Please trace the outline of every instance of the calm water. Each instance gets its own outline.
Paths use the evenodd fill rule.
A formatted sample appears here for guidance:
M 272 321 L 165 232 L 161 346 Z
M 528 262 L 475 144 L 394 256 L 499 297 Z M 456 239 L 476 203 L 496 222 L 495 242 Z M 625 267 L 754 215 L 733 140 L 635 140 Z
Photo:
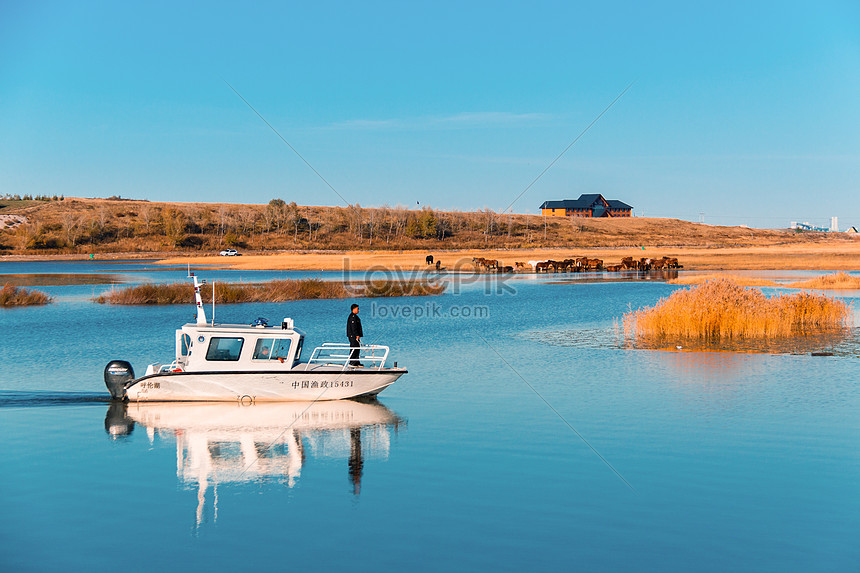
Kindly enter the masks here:
M 234 570 L 239 568 L 371 571 L 406 570 L 855 571 L 860 558 L 856 535 L 860 528 L 860 357 L 850 349 L 834 357 L 628 350 L 611 343 L 613 322 L 632 305 L 652 304 L 676 288 L 662 283 L 546 284 L 547 280 L 517 278 L 501 285 L 481 280 L 437 298 L 360 301 L 367 340 L 391 345 L 394 359 L 410 372 L 372 403 L 250 406 L 161 405 L 121 408 L 103 402 L 102 370 L 109 359 L 127 358 L 140 373 L 147 363 L 172 357 L 174 328 L 193 319 L 193 307 L 110 307 L 88 302 L 104 285 L 45 286 L 59 300 L 47 307 L 0 310 L 0 571 L 114 568 L 125 570 Z M 308 346 L 343 339 L 349 300 L 219 306 L 215 320 L 228 323 L 291 316 L 308 334 Z M 82 271 L 126 275 L 128 281 L 177 279 L 181 271 L 118 269 L 109 265 Z M 24 270 L 0 268 L 0 273 L 66 273 L 30 263 Z M 241 273 L 248 281 L 285 273 Z

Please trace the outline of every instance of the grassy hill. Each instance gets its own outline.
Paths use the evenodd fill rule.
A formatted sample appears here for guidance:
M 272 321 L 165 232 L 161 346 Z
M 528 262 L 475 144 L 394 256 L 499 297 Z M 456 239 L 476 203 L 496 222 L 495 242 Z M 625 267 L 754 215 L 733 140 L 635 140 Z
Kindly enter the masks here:
M 428 209 L 341 207 L 302 206 L 274 199 L 268 204 L 167 203 L 118 199 L 67 198 L 60 200 L 0 200 L 0 218 L 11 222 L 12 216 L 25 218 L 26 222 L 0 224 L 0 254 L 41 254 L 209 252 L 231 247 L 252 251 L 297 250 L 336 250 L 467 249 L 568 248 L 658 246 L 743 246 L 819 242 L 852 242 L 848 235 L 714 226 L 671 219 L 645 218 L 610 219 L 546 218 L 539 215 L 502 215 L 489 210 L 466 212 L 444 212 Z

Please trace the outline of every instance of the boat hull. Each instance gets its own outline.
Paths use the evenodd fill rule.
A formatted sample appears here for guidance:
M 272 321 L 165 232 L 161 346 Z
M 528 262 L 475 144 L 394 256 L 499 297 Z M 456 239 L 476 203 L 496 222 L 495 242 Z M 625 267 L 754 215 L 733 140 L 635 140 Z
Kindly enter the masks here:
M 246 403 L 273 401 L 305 401 L 336 400 L 376 395 L 393 383 L 401 376 L 406 373 L 406 369 L 358 369 L 323 371 L 257 372 L 165 372 L 143 377 L 130 383 L 126 390 L 126 399 L 132 402 L 154 401 L 236 401 Z

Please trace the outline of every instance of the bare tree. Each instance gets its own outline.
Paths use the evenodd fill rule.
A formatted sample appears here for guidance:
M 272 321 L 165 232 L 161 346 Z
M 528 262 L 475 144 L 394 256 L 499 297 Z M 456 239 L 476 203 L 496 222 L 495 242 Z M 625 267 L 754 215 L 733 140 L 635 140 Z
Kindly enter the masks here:
M 299 226 L 301 222 L 301 216 L 300 211 L 295 201 L 291 201 L 286 208 L 286 218 L 291 223 L 294 228 L 294 243 L 298 243 L 298 236 Z
M 76 245 L 80 235 L 80 221 L 75 213 L 71 211 L 63 212 L 62 220 L 63 220 L 62 226 L 66 241 L 71 247 Z
M 226 230 L 227 220 L 227 210 L 225 206 L 221 205 L 218 212 L 219 218 L 219 246 L 223 244 L 223 238 Z
M 162 211 L 162 223 L 164 227 L 165 236 L 171 243 L 174 248 L 179 244 L 184 237 L 187 223 L 187 217 L 182 211 L 172 208 L 167 208 Z
M 277 232 L 280 233 L 282 225 L 284 222 L 286 211 L 286 205 L 284 200 L 279 198 L 270 200 L 266 208 L 266 213 L 270 215 L 277 228 Z
M 144 222 L 146 229 L 147 236 L 151 231 L 151 224 L 155 215 L 153 208 L 149 206 L 144 206 L 140 211 L 138 217 Z

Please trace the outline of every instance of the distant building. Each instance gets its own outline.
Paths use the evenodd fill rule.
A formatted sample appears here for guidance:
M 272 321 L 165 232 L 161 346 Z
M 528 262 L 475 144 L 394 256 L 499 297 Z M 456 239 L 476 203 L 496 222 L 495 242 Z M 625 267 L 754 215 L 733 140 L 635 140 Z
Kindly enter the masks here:
M 542 214 L 546 216 L 589 217 L 631 217 L 633 207 L 619 200 L 608 200 L 599 194 L 584 194 L 575 200 L 545 201 L 540 207 Z
M 831 229 L 828 228 L 811 225 L 809 222 L 796 222 L 792 221 L 790 228 L 794 230 L 806 231 L 827 232 Z
M 859 234 L 857 228 L 853 226 L 851 226 L 844 232 L 851 235 L 857 235 Z
M 835 233 L 838 229 L 836 220 L 836 216 L 830 219 L 830 227 L 819 227 L 810 223 L 807 221 L 800 223 L 792 220 L 790 229 L 794 229 L 796 231 L 816 231 L 820 233 Z

